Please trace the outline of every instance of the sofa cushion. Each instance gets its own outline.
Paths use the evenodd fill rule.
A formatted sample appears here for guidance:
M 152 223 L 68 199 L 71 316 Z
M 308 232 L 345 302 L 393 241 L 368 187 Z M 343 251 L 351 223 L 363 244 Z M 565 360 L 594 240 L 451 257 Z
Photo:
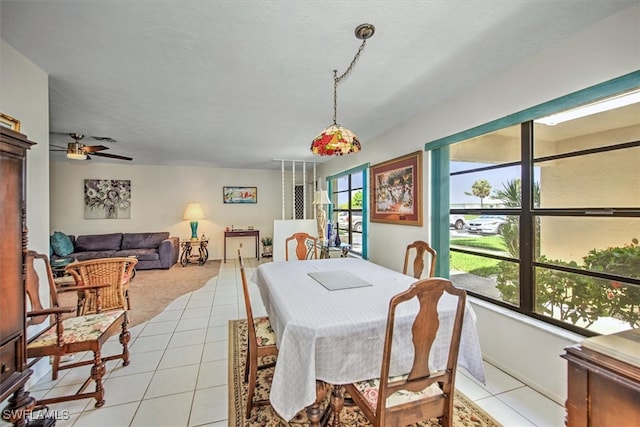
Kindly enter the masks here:
M 111 233 L 113 234 L 91 235 L 81 235 L 76 238 L 75 252 L 94 251 L 110 251 L 108 250 L 116 251 L 121 249 L 122 233 Z
M 123 250 L 115 252 L 113 256 L 120 257 L 125 257 L 134 256 L 140 261 L 155 261 L 159 260 L 159 253 L 157 249 L 131 249 L 127 250 Z
M 161 242 L 169 237 L 169 232 L 153 232 L 149 233 L 124 233 L 122 241 L 122 250 L 137 249 L 156 249 L 160 246 Z
M 74 246 L 69 236 L 56 230 L 50 238 L 50 244 L 55 254 L 62 257 L 65 257 L 73 252 L 74 252 Z

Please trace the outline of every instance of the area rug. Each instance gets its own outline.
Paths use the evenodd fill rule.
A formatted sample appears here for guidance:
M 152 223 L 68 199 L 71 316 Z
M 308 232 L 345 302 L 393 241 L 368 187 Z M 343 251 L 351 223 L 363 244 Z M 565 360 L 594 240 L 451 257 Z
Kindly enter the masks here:
M 151 319 L 162 312 L 170 303 L 180 296 L 203 287 L 208 281 L 219 274 L 221 260 L 208 261 L 202 266 L 195 264 L 189 264 L 184 267 L 177 263 L 169 269 L 138 270 L 131 282 L 129 290 L 130 294 L 131 309 L 129 313 L 130 327 L 140 324 Z M 75 306 L 76 297 L 75 293 L 61 293 L 60 296 L 61 304 Z
M 265 427 L 288 426 L 309 426 L 305 409 L 297 414 L 294 419 L 287 423 L 275 413 L 270 406 L 264 406 L 253 408 L 251 419 L 245 419 L 247 386 L 244 382 L 244 371 L 247 341 L 247 320 L 230 320 L 229 325 L 229 377 L 228 381 L 229 405 L 228 425 L 232 427 L 259 426 Z M 454 418 L 453 426 L 458 427 L 500 427 L 500 424 L 460 392 L 456 391 L 454 399 Z M 343 427 L 362 427 L 371 425 L 361 411 L 355 406 L 345 406 L 340 415 Z M 256 386 L 255 399 L 268 399 L 269 385 L 273 376 L 273 367 L 259 372 Z M 439 426 L 437 418 L 414 425 L 424 427 Z

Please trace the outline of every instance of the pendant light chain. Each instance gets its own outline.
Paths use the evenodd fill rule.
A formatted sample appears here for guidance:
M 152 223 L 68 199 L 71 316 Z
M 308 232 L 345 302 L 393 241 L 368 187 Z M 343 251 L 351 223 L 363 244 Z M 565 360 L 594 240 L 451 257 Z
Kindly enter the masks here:
M 361 44 L 347 69 L 338 77 L 338 70 L 333 70 L 334 77 L 333 110 L 333 124 L 322 130 L 319 135 L 314 138 L 311 143 L 310 151 L 314 154 L 322 156 L 340 156 L 359 152 L 361 149 L 361 145 L 355 133 L 346 127 L 337 124 L 337 85 L 350 74 L 352 70 L 359 58 L 366 44 L 366 39 L 372 37 L 375 31 L 375 27 L 370 24 L 366 23 L 357 26 L 355 30 L 355 38 L 362 40 Z
M 337 77 L 337 70 L 334 70 L 334 110 L 333 121 L 334 125 L 337 124 L 337 84 L 342 80 L 347 77 L 352 70 L 360 55 L 364 48 L 366 43 L 366 39 L 364 39 L 361 44 L 357 52 L 349 66 L 343 74 L 339 77 Z

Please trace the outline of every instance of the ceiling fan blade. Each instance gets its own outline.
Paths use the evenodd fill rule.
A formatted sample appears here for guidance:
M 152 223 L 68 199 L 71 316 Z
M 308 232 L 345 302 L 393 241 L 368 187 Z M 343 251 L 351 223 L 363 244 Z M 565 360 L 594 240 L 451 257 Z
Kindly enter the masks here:
M 94 139 L 100 141 L 109 142 L 113 143 L 117 142 L 116 140 L 110 137 L 98 136 L 90 136 Z
M 93 155 L 117 159 L 124 160 L 132 161 L 133 159 L 129 157 L 122 156 L 111 154 L 95 152 L 96 153 L 92 153 Z
M 64 150 L 66 151 L 68 147 L 64 147 L 50 144 L 49 147 L 54 147 L 59 149 Z M 50 150 L 53 151 L 58 151 L 56 150 Z
M 93 146 L 83 146 L 82 150 L 86 152 L 87 153 L 93 153 L 97 151 L 100 151 L 109 149 L 110 148 L 102 145 L 95 145 Z

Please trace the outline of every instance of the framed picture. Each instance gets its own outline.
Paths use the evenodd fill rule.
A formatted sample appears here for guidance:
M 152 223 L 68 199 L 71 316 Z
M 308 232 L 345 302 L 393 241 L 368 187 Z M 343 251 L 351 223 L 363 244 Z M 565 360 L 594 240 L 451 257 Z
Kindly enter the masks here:
M 422 175 L 422 151 L 416 152 L 375 165 L 371 167 L 370 180 L 371 195 L 370 221 L 377 222 L 419 226 L 423 225 L 421 191 Z
M 3 127 L 11 129 L 18 132 L 20 131 L 20 125 L 21 125 L 20 121 L 10 116 L 3 113 L 0 113 L 0 126 Z
M 84 219 L 129 219 L 131 210 L 131 180 L 85 179 L 84 182 Z
M 253 204 L 257 203 L 257 187 L 226 186 L 223 186 L 223 200 L 224 204 Z

